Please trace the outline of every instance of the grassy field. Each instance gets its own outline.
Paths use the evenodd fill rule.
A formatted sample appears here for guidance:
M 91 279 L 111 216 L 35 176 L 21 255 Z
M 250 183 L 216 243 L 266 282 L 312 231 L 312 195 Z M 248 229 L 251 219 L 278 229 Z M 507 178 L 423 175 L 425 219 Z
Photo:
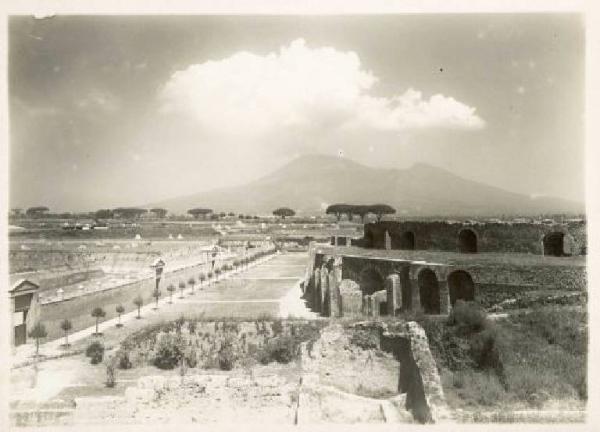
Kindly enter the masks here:
M 448 321 L 421 319 L 430 341 L 430 346 L 439 369 L 448 403 L 453 409 L 463 410 L 471 415 L 484 411 L 506 412 L 531 409 L 536 410 L 583 410 L 587 399 L 586 373 L 587 367 L 587 312 L 582 308 L 546 307 L 513 314 L 501 319 L 491 321 L 485 317 L 485 312 L 469 311 L 453 322 L 452 315 Z

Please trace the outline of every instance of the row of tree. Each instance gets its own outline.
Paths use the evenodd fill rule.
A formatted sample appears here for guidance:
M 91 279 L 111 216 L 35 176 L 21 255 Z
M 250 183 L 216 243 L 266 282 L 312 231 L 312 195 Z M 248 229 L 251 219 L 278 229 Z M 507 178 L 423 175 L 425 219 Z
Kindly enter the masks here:
M 25 216 L 33 218 L 38 217 L 45 217 L 68 218 L 75 216 L 92 218 L 97 219 L 111 219 L 115 218 L 132 219 L 140 218 L 142 215 L 150 213 L 155 217 L 161 219 L 165 218 L 168 214 L 168 210 L 163 208 L 153 208 L 149 209 L 133 207 L 120 207 L 113 209 L 100 209 L 94 212 L 75 215 L 71 213 L 61 213 L 53 214 L 49 213 L 49 208 L 45 206 L 36 206 L 28 208 L 25 212 Z M 212 210 L 214 209 L 198 207 L 187 210 L 187 213 L 197 219 L 201 218 L 206 219 L 210 217 L 211 220 L 228 217 L 234 217 L 237 215 L 232 212 L 227 213 L 223 212 L 217 213 Z M 295 211 L 287 207 L 281 207 L 273 210 L 272 214 L 283 219 L 295 216 Z M 11 210 L 11 215 L 15 217 L 23 217 L 23 209 L 16 208 Z M 258 216 L 239 214 L 239 219 L 259 219 Z
M 260 251 L 247 257 L 233 260 L 231 264 L 226 264 L 206 273 L 199 273 L 197 280 L 193 275 L 188 279 L 187 284 L 183 279 L 177 284 L 180 291 L 180 298 L 183 298 L 186 286 L 190 286 L 191 290 L 190 295 L 194 295 L 194 288 L 197 282 L 202 285 L 206 280 L 210 286 L 211 280 L 217 281 L 220 275 L 230 271 L 247 269 L 251 263 L 272 253 L 267 251 Z M 29 337 L 34 339 L 36 344 L 36 357 L 39 353 L 40 340 L 47 337 L 47 332 L 43 323 L 37 323 L 28 333 Z M 106 311 L 100 307 L 94 307 L 91 312 L 91 316 L 95 319 L 95 331 L 94 336 L 102 336 L 98 327 L 101 319 L 106 318 Z M 73 327 L 72 322 L 68 319 L 64 319 L 60 324 L 60 328 L 64 333 L 65 341 L 64 348 L 69 347 L 68 336 Z M 144 304 L 144 300 L 141 295 L 137 295 L 132 301 L 137 310 L 137 319 L 141 319 L 141 309 Z M 125 312 L 125 308 L 122 304 L 118 304 L 115 309 L 118 319 L 117 327 L 122 327 L 121 320 L 121 316 Z M 158 301 L 161 296 L 161 290 L 154 290 L 152 297 L 155 302 L 155 308 L 158 308 Z M 169 284 L 166 289 L 169 293 L 170 299 L 169 303 L 172 303 L 172 296 L 176 289 L 175 284 Z
M 164 219 L 169 212 L 166 208 L 154 208 L 148 209 L 132 207 L 121 207 L 113 209 L 100 209 L 94 212 L 72 213 L 68 212 L 58 213 L 50 213 L 48 207 L 44 206 L 35 206 L 24 210 L 20 208 L 12 208 L 9 216 L 17 218 L 25 217 L 32 218 L 54 218 L 58 219 L 87 218 L 99 220 L 123 218 L 121 219 L 136 219 L 146 214 L 150 215 L 155 218 Z M 187 211 L 187 214 L 191 215 L 198 219 L 201 216 L 213 220 L 222 219 L 228 217 L 232 218 L 237 216 L 240 219 L 259 219 L 257 215 L 236 214 L 232 212 L 222 212 L 216 213 L 212 209 L 202 208 L 195 208 Z
M 396 210 L 389 205 L 385 204 L 359 205 L 339 203 L 340 204 L 333 204 L 327 207 L 326 214 L 335 215 L 338 221 L 340 221 L 342 216 L 346 215 L 349 221 L 352 221 L 354 216 L 359 216 L 363 223 L 368 214 L 373 214 L 377 217 L 377 221 L 380 221 L 383 216 L 389 214 L 395 214 Z

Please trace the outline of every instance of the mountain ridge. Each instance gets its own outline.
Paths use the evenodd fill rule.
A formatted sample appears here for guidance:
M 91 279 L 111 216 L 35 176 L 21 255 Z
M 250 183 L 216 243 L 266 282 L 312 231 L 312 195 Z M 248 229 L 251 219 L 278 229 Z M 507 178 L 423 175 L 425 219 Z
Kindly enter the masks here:
M 510 214 L 527 215 L 545 213 L 583 213 L 584 204 L 553 197 L 533 198 L 497 187 L 466 179 L 447 170 L 424 163 L 418 163 L 406 169 L 369 167 L 350 159 L 328 155 L 312 154 L 297 157 L 274 171 L 244 185 L 220 188 L 159 201 L 150 205 L 182 213 L 193 207 L 208 207 L 218 211 L 254 214 L 269 214 L 277 207 L 285 206 L 293 208 L 300 214 L 321 214 L 327 205 L 340 202 L 357 204 L 386 203 L 395 207 L 400 215 L 427 216 L 456 216 Z

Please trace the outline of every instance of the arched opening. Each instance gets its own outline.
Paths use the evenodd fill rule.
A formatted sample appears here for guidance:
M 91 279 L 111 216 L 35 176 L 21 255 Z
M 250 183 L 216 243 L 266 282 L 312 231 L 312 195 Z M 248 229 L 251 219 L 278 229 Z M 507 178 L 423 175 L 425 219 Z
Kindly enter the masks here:
M 377 291 L 383 290 L 384 286 L 384 279 L 378 271 L 373 268 L 366 268 L 360 273 L 359 283 L 362 295 L 371 295 Z
M 323 265 L 330 273 L 333 269 L 334 265 L 334 258 L 329 258 Z
M 451 305 L 453 306 L 457 300 L 472 301 L 475 299 L 475 287 L 472 278 L 468 272 L 460 270 L 452 272 L 447 279 L 448 283 L 450 300 Z
M 421 307 L 426 314 L 440 314 L 441 310 L 440 305 L 440 295 L 438 282 L 435 273 L 429 269 L 422 269 L 418 276 L 418 281 L 420 300 Z
M 380 302 L 379 305 L 379 315 L 382 316 L 387 316 L 388 314 L 387 302 Z
M 415 234 L 411 231 L 407 231 L 398 236 L 392 236 L 392 249 L 409 250 L 415 250 L 416 246 Z
M 401 311 L 407 311 L 412 309 L 412 294 L 409 267 L 404 267 L 399 274 L 400 278 L 401 294 Z
M 364 238 L 365 242 L 364 247 L 367 248 L 373 248 L 374 246 L 374 237 L 372 231 L 369 229 L 366 230 Z
M 544 255 L 551 256 L 558 256 L 556 257 L 564 256 L 564 233 L 560 232 L 553 232 L 546 235 L 543 239 L 543 243 Z
M 470 229 L 464 229 L 459 232 L 458 240 L 459 244 L 459 252 L 464 253 L 477 253 L 478 249 L 477 244 L 477 237 L 474 231 Z

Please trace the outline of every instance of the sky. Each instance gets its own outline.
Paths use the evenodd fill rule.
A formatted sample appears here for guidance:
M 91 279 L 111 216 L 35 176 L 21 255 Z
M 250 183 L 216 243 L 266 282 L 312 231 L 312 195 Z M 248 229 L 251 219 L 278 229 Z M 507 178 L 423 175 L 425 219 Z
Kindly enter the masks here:
M 444 168 L 457 175 L 531 196 L 545 195 L 584 201 L 584 26 L 582 17 L 574 14 L 458 14 L 448 15 L 294 16 L 58 16 L 51 18 L 11 17 L 9 23 L 10 207 L 46 205 L 53 211 L 80 211 L 138 205 L 215 188 L 242 184 L 269 173 L 297 156 L 316 153 L 339 155 L 373 167 L 406 168 L 420 162 Z

